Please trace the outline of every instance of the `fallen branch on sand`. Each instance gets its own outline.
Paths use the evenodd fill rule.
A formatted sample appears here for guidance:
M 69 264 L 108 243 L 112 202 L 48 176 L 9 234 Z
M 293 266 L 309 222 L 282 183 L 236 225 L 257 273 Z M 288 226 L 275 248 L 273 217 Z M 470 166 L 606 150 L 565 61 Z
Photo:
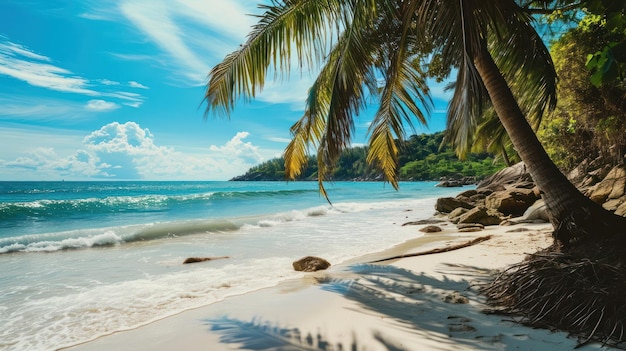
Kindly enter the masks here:
M 480 243 L 487 240 L 491 239 L 492 235 L 486 235 L 488 236 L 479 237 L 464 243 L 450 246 L 443 248 L 438 248 L 422 252 L 405 254 L 391 257 L 377 260 L 368 263 L 376 263 L 396 259 L 426 255 L 447 252 L 467 247 Z

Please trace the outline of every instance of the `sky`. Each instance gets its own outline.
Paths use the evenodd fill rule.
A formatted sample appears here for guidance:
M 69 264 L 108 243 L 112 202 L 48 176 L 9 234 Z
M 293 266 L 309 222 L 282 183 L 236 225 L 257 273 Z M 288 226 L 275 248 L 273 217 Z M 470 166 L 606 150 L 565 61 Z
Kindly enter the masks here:
M 289 127 L 302 116 L 307 89 L 314 79 L 315 72 L 295 72 L 288 81 L 270 82 L 254 101 L 237 105 L 229 119 L 205 115 L 204 92 L 210 70 L 245 40 L 260 11 L 255 0 L 1 0 L 0 5 L 0 181 L 29 180 L 226 180 L 244 173 L 253 166 L 281 155 L 290 139 Z M 441 84 L 433 84 L 431 88 L 435 106 L 427 128 L 417 128 L 418 133 L 443 130 L 445 126 L 445 111 L 450 95 Z M 353 146 L 364 145 L 367 140 L 367 128 L 375 110 L 375 104 L 357 117 Z

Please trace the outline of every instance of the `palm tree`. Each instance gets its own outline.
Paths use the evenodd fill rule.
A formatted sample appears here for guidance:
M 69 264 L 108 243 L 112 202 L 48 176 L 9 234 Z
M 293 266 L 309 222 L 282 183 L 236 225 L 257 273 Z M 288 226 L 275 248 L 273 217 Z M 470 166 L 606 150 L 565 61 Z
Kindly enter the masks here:
M 462 132 L 458 134 L 460 144 L 467 143 L 463 138 L 476 132 L 479 117 L 491 105 L 519 155 L 542 192 L 555 229 L 554 236 L 559 245 L 566 246 L 602 236 L 617 237 L 622 241 L 624 236 L 609 236 L 626 228 L 626 220 L 609 213 L 580 193 L 554 165 L 539 142 L 526 117 L 538 119 L 545 109 L 555 105 L 556 76 L 548 50 L 533 27 L 531 14 L 512 0 L 273 0 L 271 4 L 261 6 L 265 11 L 244 45 L 229 55 L 211 71 L 205 97 L 209 110 L 228 115 L 238 98 L 251 99 L 261 89 L 270 70 L 288 72 L 292 53 L 298 58 L 298 65 L 312 67 L 315 63 L 323 62 L 319 75 L 310 90 L 304 115 L 292 128 L 293 139 L 285 151 L 286 176 L 295 178 L 305 166 L 308 147 L 317 146 L 320 189 L 325 196 L 323 183 L 340 152 L 348 146 L 354 129 L 353 117 L 362 110 L 369 96 L 377 96 L 380 105 L 370 127 L 368 162 L 380 167 L 386 179 L 397 188 L 397 148 L 393 138 L 403 139 L 405 124 L 412 128 L 413 117 L 425 124 L 430 105 L 424 61 L 433 55 L 439 58 L 443 67 L 455 67 L 457 71 L 454 94 L 448 110 L 448 127 Z

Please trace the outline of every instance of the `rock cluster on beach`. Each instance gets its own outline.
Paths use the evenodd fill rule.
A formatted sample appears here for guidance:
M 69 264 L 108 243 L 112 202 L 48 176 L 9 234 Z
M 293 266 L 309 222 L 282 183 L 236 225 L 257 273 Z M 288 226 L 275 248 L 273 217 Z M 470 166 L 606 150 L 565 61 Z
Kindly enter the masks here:
M 440 217 L 445 217 L 463 230 L 468 231 L 480 230 L 480 226 L 499 225 L 523 222 L 550 221 L 539 190 L 534 183 L 524 164 L 520 163 L 504 169 L 479 183 L 476 189 L 464 191 L 454 197 L 439 198 L 436 203 L 435 208 Z M 606 166 L 595 169 L 588 163 L 584 163 L 567 175 L 570 179 L 584 194 L 610 211 L 622 216 L 626 216 L 626 165 L 621 165 L 611 168 Z

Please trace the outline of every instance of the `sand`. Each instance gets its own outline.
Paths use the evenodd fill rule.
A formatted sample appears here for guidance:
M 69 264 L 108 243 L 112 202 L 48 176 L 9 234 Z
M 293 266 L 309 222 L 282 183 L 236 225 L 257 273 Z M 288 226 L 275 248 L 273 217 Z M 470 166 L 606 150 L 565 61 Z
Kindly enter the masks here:
M 520 224 L 513 226 L 491 226 L 480 232 L 459 233 L 454 225 L 447 223 L 439 233 L 426 235 L 388 250 L 356 259 L 333 267 L 326 271 L 311 273 L 304 278 L 285 282 L 275 287 L 229 298 L 211 305 L 182 313 L 133 330 L 118 333 L 67 349 L 73 351 L 136 350 L 189 350 L 384 350 L 388 351 L 421 350 L 570 350 L 577 346 L 577 340 L 564 333 L 526 327 L 509 317 L 482 313 L 487 307 L 476 286 L 485 282 L 490 273 L 520 261 L 527 255 L 551 244 L 549 224 Z M 467 241 L 490 234 L 491 239 L 470 247 L 448 252 L 393 260 L 375 264 L 367 263 L 377 259 L 412 252 L 418 252 Z M 609 349 L 593 343 L 582 346 L 581 350 Z M 405 226 L 398 230 L 413 230 L 418 235 L 420 226 Z

